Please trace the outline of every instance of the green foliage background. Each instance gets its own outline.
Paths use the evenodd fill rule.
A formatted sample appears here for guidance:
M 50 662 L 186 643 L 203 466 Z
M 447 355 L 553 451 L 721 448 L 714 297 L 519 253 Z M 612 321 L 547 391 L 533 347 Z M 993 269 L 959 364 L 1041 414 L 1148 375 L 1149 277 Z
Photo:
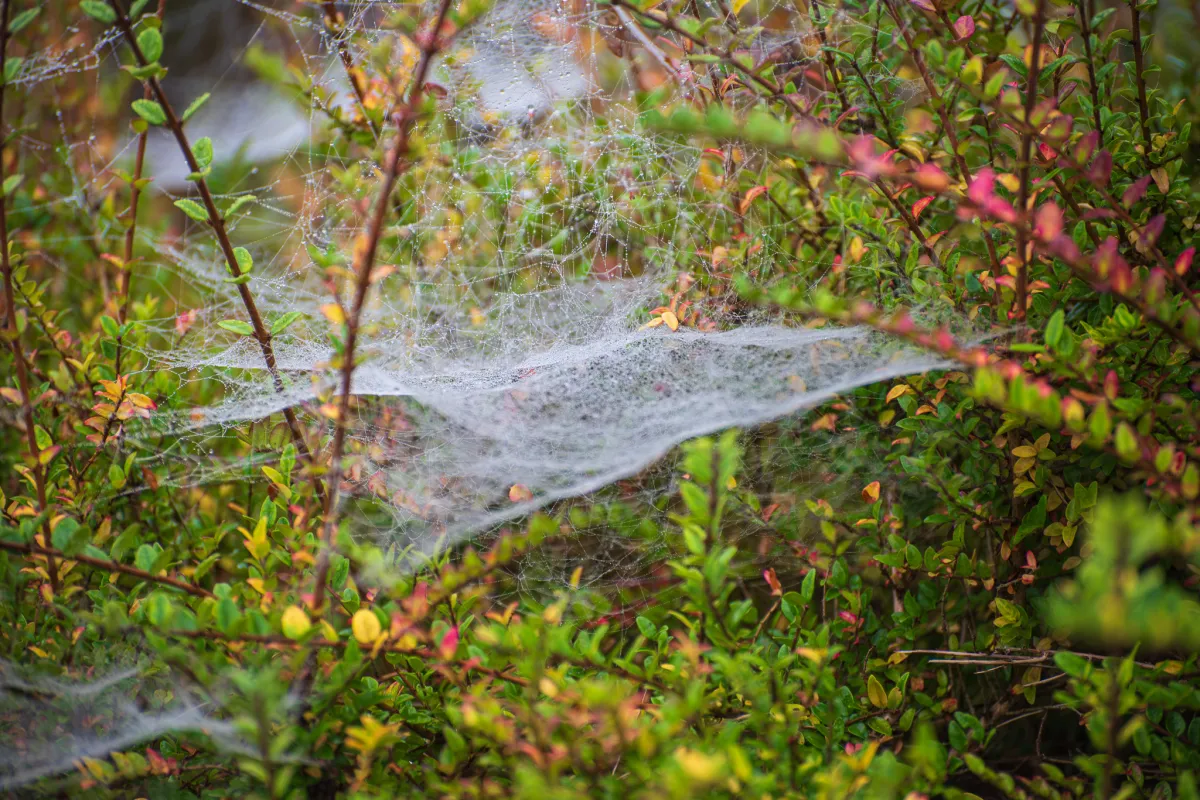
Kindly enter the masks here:
M 186 216 L 208 237 L 212 212 L 196 199 L 128 206 L 143 178 L 119 173 L 84 205 L 46 204 L 73 192 L 77 157 L 24 146 L 61 126 L 70 138 L 133 117 L 136 133 L 170 121 L 152 94 L 125 108 L 126 91 L 163 78 L 161 22 L 146 4 L 51 3 L 43 13 L 8 0 L 3 102 L 6 320 L 0 453 L 0 654 L 23 673 L 82 681 L 130 665 L 140 674 L 128 691 L 148 713 L 193 693 L 247 745 L 234 755 L 201 731 L 178 732 L 82 759 L 13 792 L 18 796 L 277 797 L 1195 797 L 1200 748 L 1197 354 L 1200 330 L 1193 259 L 1197 211 L 1194 41 L 1179 38 L 1196 9 L 1143 3 L 853 0 L 794 8 L 813 22 L 810 48 L 797 60 L 765 58 L 755 46 L 754 3 L 615 3 L 694 77 L 690 93 L 667 81 L 610 113 L 637 115 L 644 136 L 712 148 L 725 157 L 694 183 L 647 172 L 638 181 L 674 181 L 673 208 L 636 200 L 643 225 L 625 232 L 633 267 L 679 251 L 689 278 L 664 288 L 664 303 L 719 297 L 729 315 L 768 308 L 799 325 L 868 324 L 944 355 L 952 368 L 850 393 L 800 419 L 683 444 L 675 462 L 638 479 L 670 493 L 611 492 L 556 505 L 483 545 L 450 550 L 416 574 L 394 576 L 389 553 L 322 507 L 331 479 L 360 458 L 353 444 L 331 465 L 338 417 L 303 411 L 245 426 L 216 442 L 222 459 L 272 453 L 271 465 L 239 482 L 175 488 L 157 449 L 121 435 L 139 419 L 212 401 L 221 384 L 146 368 L 144 351 L 173 344 L 151 321 L 203 302 L 167 291 L 171 275 L 149 249 L 121 250 L 130 224 L 165 235 Z M 425 99 L 394 195 L 411 199 L 447 171 L 474 176 L 457 229 L 463 274 L 491 262 L 484 232 L 509 221 L 482 190 L 536 179 L 536 164 L 496 168 L 478 146 L 460 147 L 437 99 Z M 372 131 L 394 129 L 386 81 L 364 113 L 334 112 L 315 149 L 329 155 L 330 217 L 346 224 L 380 184 L 361 156 L 385 157 Z M 21 69 L 62 34 L 65 19 L 87 40 L 114 30 L 144 56 L 96 84 L 64 75 L 52 96 L 22 92 Z M 531 589 L 521 573 L 577 553 L 588 537 L 618 538 L 648 565 L 631 585 L 587 582 L 587 559 L 569 586 Z M 0 685 L 0 747 L 14 763 L 73 724 L 36 711 L 44 699 Z M 446 243 L 397 233 L 422 210 L 414 201 L 378 239 L 399 280 L 419 281 L 422 254 Z M 323 326 L 343 354 L 356 321 L 287 316 L 258 323 L 238 310 L 221 327 L 263 343 L 292 325 Z M 584 228 L 543 209 L 516 224 L 510 246 L 571 250 Z M 560 152 L 551 193 L 603 201 L 617 194 L 579 154 Z M 303 99 L 322 94 L 282 60 L 255 52 L 254 67 Z M 197 182 L 235 186 L 204 140 L 193 143 Z M 420 43 L 431 9 L 397 6 L 391 24 Z M 353 278 L 346 251 L 310 254 L 334 281 Z M 447 30 L 468 26 L 483 3 L 450 3 Z M 371 78 L 390 69 L 382 48 L 357 68 Z M 220 200 L 222 219 L 253 213 L 253 202 Z M 521 278 L 497 274 L 491 291 L 520 289 Z M 704 233 L 694 240 L 663 247 L 680 229 Z M 937 319 L 968 320 L 973 330 L 936 328 Z M 228 254 L 243 272 L 254 268 L 245 250 Z M 1030 42 L 1049 48 L 1034 70 Z M 867 20 L 870 35 L 839 37 Z

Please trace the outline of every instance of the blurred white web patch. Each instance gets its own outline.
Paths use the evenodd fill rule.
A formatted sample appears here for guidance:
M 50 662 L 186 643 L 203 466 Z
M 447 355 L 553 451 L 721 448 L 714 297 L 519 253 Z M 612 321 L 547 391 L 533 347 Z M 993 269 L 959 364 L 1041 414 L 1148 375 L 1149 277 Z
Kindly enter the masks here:
M 208 717 L 200 704 L 181 690 L 156 693 L 154 708 L 144 707 L 138 699 L 146 694 L 144 677 L 135 669 L 117 671 L 91 681 L 44 677 L 11 662 L 0 660 L 0 790 L 9 790 L 47 776 L 71 770 L 83 759 L 100 759 L 163 735 L 187 731 L 202 733 L 230 749 L 241 750 L 231 725 Z

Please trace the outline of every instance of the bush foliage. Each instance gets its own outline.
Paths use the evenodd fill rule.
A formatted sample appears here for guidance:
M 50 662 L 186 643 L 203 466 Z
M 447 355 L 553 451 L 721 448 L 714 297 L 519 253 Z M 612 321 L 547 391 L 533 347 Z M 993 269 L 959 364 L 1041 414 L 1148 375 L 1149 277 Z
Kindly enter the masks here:
M 47 676 L 78 684 L 132 666 L 131 702 L 146 715 L 195 697 L 213 729 L 160 730 L 77 753 L 11 792 L 106 797 L 661 797 L 1195 797 L 1200 758 L 1199 407 L 1200 314 L 1193 263 L 1198 188 L 1187 53 L 1165 53 L 1152 25 L 1177 13 L 1153 1 L 865 0 L 794 4 L 812 34 L 783 54 L 762 52 L 752 2 L 613 1 L 599 10 L 628 19 L 621 57 L 646 63 L 650 45 L 676 69 L 672 79 L 637 92 L 641 131 L 712 152 L 696 181 L 672 184 L 673 209 L 651 207 L 662 195 L 630 199 L 645 217 L 628 262 L 650 261 L 660 214 L 700 215 L 709 244 L 644 320 L 669 327 L 701 324 L 680 303 L 718 297 L 739 314 L 765 309 L 807 326 L 865 324 L 945 358 L 943 369 L 850 392 L 796 420 L 684 443 L 672 465 L 635 479 L 672 487 L 661 499 L 619 489 L 552 505 L 482 543 L 443 551 L 414 573 L 388 569 L 397 554 L 344 513 L 351 503 L 370 519 L 373 499 L 346 494 L 363 453 L 344 422 L 364 400 L 336 391 L 321 408 L 291 408 L 217 439 L 215 458 L 270 457 L 254 474 L 181 488 L 169 478 L 175 436 L 124 436 L 145 419 L 213 401 L 221 384 L 159 369 L 147 354 L 178 342 L 150 320 L 176 317 L 185 336 L 191 300 L 174 290 L 153 246 L 186 225 L 213 248 L 242 297 L 220 326 L 264 353 L 299 315 L 265 320 L 243 275 L 254 267 L 231 224 L 254 204 L 227 199 L 208 139 L 190 142 L 193 192 L 170 204 L 139 195 L 150 176 L 106 163 L 123 123 L 186 135 L 186 116 L 164 102 L 163 36 L 172 8 L 99 0 L 31 6 L 3 0 L 3 264 L 5 324 L 0 542 L 0 747 L 11 776 L 45 744 L 104 724 L 37 713 L 43 693 L 4 676 Z M 363 231 L 339 253 L 313 253 L 337 293 L 324 314 L 345 388 L 355 367 L 361 310 L 387 263 L 401 271 L 447 240 L 412 241 L 401 232 L 438 160 L 460 158 L 437 92 L 425 91 L 425 66 L 486 4 L 395 5 L 388 23 L 415 56 L 398 69 L 380 47 L 350 67 L 367 99 L 356 111 L 333 111 L 316 149 L 328 156 L 329 215 Z M 64 35 L 117 48 L 123 69 L 22 81 L 45 48 L 61 48 Z M 588 581 L 587 538 L 623 539 L 644 565 L 620 581 Z M 304 100 L 323 91 L 262 52 L 257 67 Z M 583 234 L 550 217 L 520 246 L 552 248 Z M 34 140 L 80 141 L 101 128 L 100 159 L 27 146 Z M 570 580 L 549 588 L 524 580 L 538 563 L 580 563 Z M 303 12 L 334 29 L 341 19 L 330 4 Z M 618 191 L 589 179 L 579 160 L 581 194 Z M 80 193 L 80 173 L 107 175 Z M 460 223 L 456 247 L 477 247 Z

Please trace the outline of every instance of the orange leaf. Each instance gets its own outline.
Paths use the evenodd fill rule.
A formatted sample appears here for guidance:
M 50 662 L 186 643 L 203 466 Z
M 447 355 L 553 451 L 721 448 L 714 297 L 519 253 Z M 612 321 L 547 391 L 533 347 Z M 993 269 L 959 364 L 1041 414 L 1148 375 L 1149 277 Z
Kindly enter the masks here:
M 912 207 L 912 212 L 914 219 L 918 219 L 923 210 L 935 199 L 931 196 L 927 196 L 914 203 Z
M 532 500 L 534 495 L 529 488 L 522 484 L 514 484 L 509 491 L 509 500 L 515 503 Z
M 747 192 L 740 202 L 739 213 L 744 214 L 752 202 L 759 196 L 767 192 L 769 187 L 763 185 L 753 187 Z
M 873 481 L 863 488 L 861 493 L 863 500 L 869 503 L 874 503 L 879 499 L 880 493 L 880 481 Z

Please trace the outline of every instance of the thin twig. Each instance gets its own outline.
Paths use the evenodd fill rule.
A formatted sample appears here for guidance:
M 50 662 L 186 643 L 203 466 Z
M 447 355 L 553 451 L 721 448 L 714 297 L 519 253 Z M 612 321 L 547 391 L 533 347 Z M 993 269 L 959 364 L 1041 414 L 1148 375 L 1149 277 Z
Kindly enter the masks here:
M 353 376 L 361 316 L 386 218 L 391 207 L 389 201 L 398 179 L 409 167 L 408 155 L 411 129 L 424 94 L 425 77 L 434 57 L 442 45 L 440 33 L 449 12 L 451 0 L 442 0 L 432 27 L 422 45 L 422 56 L 413 76 L 408 99 L 395 113 L 397 128 L 393 145 L 385 157 L 384 177 L 369 224 L 355 249 L 356 254 L 354 295 L 349 313 L 345 315 L 345 337 L 341 357 L 340 393 L 331 452 L 321 540 L 323 545 L 315 573 L 312 607 L 318 615 L 324 603 L 326 577 L 329 571 L 338 521 L 338 506 Z
M 231 275 L 237 280 L 243 276 L 225 226 L 225 221 L 216 204 L 205 179 L 198 174 L 203 170 L 194 155 L 180 120 L 167 98 L 158 79 L 152 76 L 145 80 L 164 113 L 166 125 L 173 135 L 191 172 L 197 175 L 195 183 L 208 216 L 207 222 L 215 234 Z M 250 318 L 254 333 L 277 391 L 282 392 L 284 387 L 273 348 L 271 335 L 265 324 L 247 283 L 243 281 L 236 284 L 238 292 Z M 150 66 L 138 44 L 131 22 L 117 0 L 108 0 L 117 17 L 116 22 L 140 67 Z M 312 456 L 293 409 L 285 406 L 283 413 L 293 440 L 300 454 L 311 462 Z

